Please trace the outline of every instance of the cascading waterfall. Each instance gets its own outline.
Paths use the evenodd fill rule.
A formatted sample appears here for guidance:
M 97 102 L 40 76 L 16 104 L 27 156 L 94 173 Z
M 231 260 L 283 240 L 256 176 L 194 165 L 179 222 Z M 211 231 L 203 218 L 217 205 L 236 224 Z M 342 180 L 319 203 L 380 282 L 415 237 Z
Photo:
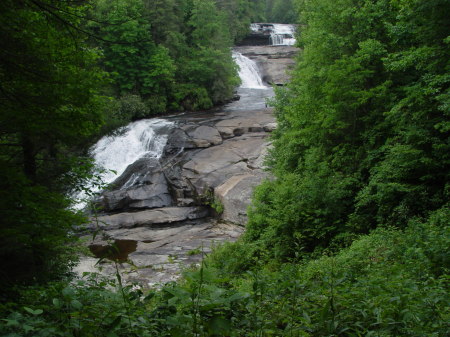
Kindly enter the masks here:
M 247 57 L 237 52 L 233 52 L 233 58 L 239 67 L 239 75 L 241 79 L 241 88 L 262 89 L 267 88 L 263 83 L 257 67 L 256 63 Z
M 101 176 L 103 183 L 107 184 L 111 183 L 123 173 L 129 165 L 144 157 L 157 159 L 161 157 L 168 138 L 168 131 L 175 123 L 162 119 L 149 119 L 131 123 L 117 136 L 106 136 L 101 139 L 91 148 L 90 153 L 92 157 L 95 161 L 96 165 L 106 170 Z M 231 104 L 229 109 L 242 109 L 263 108 L 265 104 L 265 97 L 270 96 L 272 92 L 271 88 L 264 85 L 256 63 L 247 57 L 239 53 L 234 51 L 233 58 L 239 67 L 239 73 L 242 83 L 239 89 L 241 100 L 237 103 L 240 107 Z M 73 207 L 76 209 L 83 209 L 86 204 L 84 201 L 87 196 L 83 193 L 76 194 L 74 199 L 81 200 L 78 204 Z M 122 188 L 126 188 L 133 185 L 138 176 L 132 175 Z M 91 192 L 95 193 L 99 192 L 99 188 L 94 186 L 90 186 Z M 252 90 L 254 89 L 265 89 L 263 90 Z
M 91 148 L 90 153 L 97 166 L 104 168 L 106 171 L 101 176 L 103 182 L 107 184 L 111 183 L 123 173 L 128 166 L 137 160 L 144 157 L 157 159 L 161 157 L 168 138 L 168 130 L 172 127 L 174 123 L 170 121 L 162 119 L 147 119 L 128 124 L 119 136 L 106 136 L 101 139 Z M 81 209 L 85 207 L 85 203 L 81 201 L 74 208 Z M 85 199 L 86 195 L 81 193 L 75 197 L 80 200 Z M 99 192 L 98 188 L 91 187 L 92 192 Z
M 286 24 L 273 24 L 273 29 L 270 36 L 271 45 L 294 45 L 296 41 L 294 37 L 295 31 L 295 27 L 294 25 Z
M 111 172 L 107 172 L 103 177 L 104 182 L 109 183 L 122 174 L 128 166 L 143 157 L 154 158 L 160 158 L 162 154 L 167 141 L 168 135 L 167 131 L 173 124 L 173 122 L 161 119 L 151 119 L 134 122 L 129 124 L 121 135 L 113 137 L 104 137 L 98 141 L 91 150 L 92 157 L 95 159 L 96 164 L 108 170 L 113 170 L 117 173 Z

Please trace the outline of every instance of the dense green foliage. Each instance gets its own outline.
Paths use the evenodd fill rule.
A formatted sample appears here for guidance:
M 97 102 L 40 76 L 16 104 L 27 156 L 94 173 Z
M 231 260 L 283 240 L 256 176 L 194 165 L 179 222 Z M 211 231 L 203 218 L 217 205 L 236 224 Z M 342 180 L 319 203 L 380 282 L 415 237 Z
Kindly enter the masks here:
M 274 102 L 279 126 L 274 136 L 274 148 L 271 154 L 270 165 L 277 179 L 265 183 L 257 190 L 246 235 L 246 242 L 258 242 L 258 250 L 267 251 L 280 260 L 292 257 L 300 251 L 305 253 L 345 245 L 357 234 L 366 233 L 379 226 L 392 226 L 403 228 L 412 217 L 425 216 L 430 212 L 443 206 L 449 199 L 450 150 L 449 129 L 449 24 L 444 13 L 450 9 L 447 1 L 357 1 L 339 1 L 318 0 L 300 2 L 302 25 L 299 43 L 303 48 L 291 83 L 286 90 L 281 91 Z
M 266 0 L 266 6 L 265 11 L 266 21 L 276 23 L 286 23 L 288 24 L 297 23 L 298 17 L 295 6 L 295 0 Z
M 80 23 L 78 17 L 85 11 L 83 6 L 74 7 L 62 2 L 60 10 L 55 11 L 48 1 L 11 1 L 7 0 L 0 3 L 0 27 L 2 35 L 0 42 L 0 152 L 0 256 L 1 266 L 0 285 L 5 293 L 9 286 L 24 283 L 42 281 L 58 276 L 69 269 L 74 256 L 68 248 L 62 248 L 73 239 L 69 235 L 71 228 L 83 222 L 82 218 L 65 209 L 70 204 L 62 194 L 70 186 L 77 185 L 87 171 L 82 169 L 90 165 L 80 165 L 75 155 L 80 146 L 97 133 L 102 122 L 102 116 L 99 112 L 102 100 L 97 89 L 104 84 L 104 73 L 97 67 L 98 51 L 94 49 L 77 47 L 87 39 L 74 26 Z M 81 166 L 69 176 L 63 176 L 75 164 Z
M 52 284 L 43 289 L 31 289 L 23 294 L 23 298 L 0 323 L 1 336 L 218 336 L 437 336 L 447 336 L 450 311 L 448 269 L 450 265 L 448 250 L 450 235 L 448 224 L 450 220 L 448 207 L 432 213 L 427 221 L 412 221 L 404 232 L 392 229 L 381 229 L 361 238 L 335 256 L 326 256 L 301 264 L 270 265 L 264 266 L 256 262 L 257 269 L 245 273 L 238 279 L 230 277 L 222 265 L 235 263 L 241 259 L 240 251 L 225 248 L 226 254 L 216 255 L 198 270 L 186 272 L 184 282 L 166 285 L 162 290 L 145 294 L 131 287 L 121 287 L 120 278 L 115 282 L 106 282 L 93 277 L 71 284 Z M 116 287 L 117 291 L 107 290 L 107 286 Z
M 235 40 L 243 37 L 248 32 L 251 19 L 257 16 L 258 11 L 262 12 L 261 1 L 235 0 L 220 1 L 208 0 L 120 0 L 116 1 L 96 0 L 91 13 L 92 17 L 85 25 L 93 37 L 92 44 L 101 48 L 104 52 L 103 67 L 110 73 L 113 80 L 112 94 L 118 101 L 112 103 L 110 109 L 119 121 L 139 118 L 169 111 L 206 109 L 229 100 L 238 81 L 235 64 L 232 60 L 230 48 Z M 135 113 L 130 116 L 120 109 L 123 100 L 127 100 L 130 95 L 137 97 Z

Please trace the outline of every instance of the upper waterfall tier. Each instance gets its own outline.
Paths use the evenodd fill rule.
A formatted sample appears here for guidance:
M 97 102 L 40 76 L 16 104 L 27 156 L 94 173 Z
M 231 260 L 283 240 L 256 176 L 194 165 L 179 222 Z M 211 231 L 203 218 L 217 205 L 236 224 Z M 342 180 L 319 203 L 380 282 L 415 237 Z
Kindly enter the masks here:
M 295 33 L 297 25 L 291 24 L 265 23 L 252 23 L 250 26 L 251 32 L 237 45 L 244 46 L 261 46 L 265 45 L 282 46 L 294 46 L 296 41 L 295 37 Z
M 270 35 L 271 45 L 288 45 L 290 46 L 295 45 L 296 39 L 294 38 L 295 30 L 295 26 L 288 24 L 273 24 L 273 30 Z

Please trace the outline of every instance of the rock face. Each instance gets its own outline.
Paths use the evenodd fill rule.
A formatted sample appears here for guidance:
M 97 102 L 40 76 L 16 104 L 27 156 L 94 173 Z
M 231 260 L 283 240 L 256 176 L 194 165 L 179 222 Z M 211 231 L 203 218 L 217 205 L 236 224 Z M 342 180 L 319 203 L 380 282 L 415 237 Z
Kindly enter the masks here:
M 215 243 L 235 240 L 242 232 L 247 219 L 246 210 L 250 202 L 253 188 L 269 175 L 263 169 L 264 157 L 269 146 L 268 135 L 276 126 L 271 109 L 249 111 L 243 110 L 176 117 L 172 118 L 176 125 L 170 132 L 163 156 L 159 159 L 143 158 L 130 165 L 121 176 L 114 181 L 112 190 L 103 193 L 96 203 L 102 212 L 92 219 L 89 229 L 100 232 L 89 243 L 90 250 L 96 257 L 113 258 L 120 262 L 119 268 L 124 272 L 123 280 L 139 282 L 142 286 L 154 281 L 164 283 L 174 279 L 184 265 L 201 262 L 202 252 L 207 253 Z M 94 266 L 97 259 L 84 257 L 78 271 L 100 271 Z M 106 259 L 102 264 L 102 273 L 114 276 L 114 265 Z M 223 213 L 219 215 L 210 208 L 213 201 L 223 204 Z M 215 212 L 216 220 L 210 217 Z
M 93 221 L 97 228 L 107 229 L 109 231 L 115 229 L 140 227 L 164 224 L 169 224 L 186 220 L 192 220 L 206 217 L 208 215 L 208 211 L 202 207 L 166 207 L 131 213 L 127 213 L 127 212 L 96 217 Z
M 142 158 L 127 167 L 124 173 L 114 181 L 110 190 L 103 193 L 96 201 L 100 213 L 91 219 L 88 229 L 96 234 L 88 240 L 91 252 L 98 258 L 106 258 L 101 266 L 101 272 L 106 275 L 114 275 L 116 266 L 106 260 L 113 259 L 120 262 L 118 268 L 123 272 L 122 279 L 126 281 L 135 281 L 145 286 L 155 283 L 165 283 L 176 278 L 183 266 L 201 261 L 203 253 L 209 253 L 212 245 L 225 241 L 233 241 L 239 237 L 247 220 L 247 212 L 253 190 L 261 181 L 271 177 L 264 169 L 264 159 L 270 146 L 269 135 L 277 127 L 272 109 L 265 107 L 265 98 L 274 93 L 271 88 L 241 88 L 238 92 L 242 99 L 223 107 L 220 111 L 213 111 L 168 117 L 176 125 L 168 131 L 168 139 L 161 158 Z M 257 61 L 266 82 L 283 85 L 288 79 L 286 71 L 293 63 L 296 48 L 283 46 L 239 47 L 237 51 Z M 95 265 L 96 258 L 84 258 L 75 271 L 100 271 Z M 218 208 L 224 208 L 219 215 Z M 222 206 L 213 208 L 217 203 Z
M 200 123 L 190 120 L 179 120 L 176 127 L 171 131 L 163 157 L 159 160 L 143 158 L 129 166 L 126 170 L 113 184 L 115 190 L 104 192 L 98 202 L 103 214 L 100 218 L 102 223 L 108 224 L 108 228 L 129 227 L 140 226 L 155 223 L 154 219 L 160 217 L 160 223 L 169 223 L 194 218 L 183 214 L 186 210 L 192 211 L 192 206 L 205 206 L 215 194 L 225 206 L 232 200 L 240 200 L 234 202 L 240 206 L 240 215 L 232 214 L 226 206 L 223 216 L 223 220 L 241 224 L 246 222 L 245 209 L 249 203 L 252 187 L 258 184 L 266 175 L 262 169 L 263 158 L 268 144 L 267 137 L 269 133 L 276 125 L 270 109 L 265 109 L 250 112 L 230 112 L 227 116 L 211 114 L 208 118 L 203 118 Z M 241 182 L 232 188 L 224 187 L 232 184 L 237 179 Z M 206 210 L 199 212 L 206 216 Z M 237 212 L 237 207 L 229 205 Z M 119 213 L 111 215 L 107 213 Z
M 176 280 L 179 276 L 182 269 L 193 264 L 197 264 L 202 260 L 203 256 L 211 251 L 211 246 L 226 242 L 234 241 L 243 233 L 243 227 L 235 225 L 221 223 L 211 219 L 193 221 L 148 227 L 125 228 L 106 231 L 101 237 L 97 237 L 93 243 L 90 237 L 86 237 L 91 251 L 96 257 L 84 257 L 74 271 L 80 275 L 84 272 L 95 272 L 107 276 L 116 275 L 116 266 L 106 258 L 98 264 L 98 257 L 113 257 L 119 261 L 117 266 L 124 282 L 134 282 L 144 287 L 150 287 Z
M 175 204 L 182 206 L 188 201 L 193 200 L 193 204 L 202 204 L 207 199 L 216 196 L 225 205 L 225 209 L 222 220 L 244 225 L 246 221 L 245 210 L 250 202 L 250 196 L 253 189 L 266 175 L 262 168 L 263 158 L 268 145 L 268 131 L 273 130 L 274 124 L 274 118 L 270 109 L 264 109 L 250 112 L 232 112 L 224 119 L 214 117 L 210 120 L 202 121 L 211 125 L 201 125 L 192 131 L 185 132 L 188 136 L 207 141 L 209 145 L 197 142 L 202 148 L 181 151 L 182 144 L 179 140 L 179 132 L 173 131 L 174 142 L 170 136 L 168 141 L 169 145 L 165 155 L 165 174 L 169 181 Z M 244 175 L 248 176 L 241 183 L 248 182 L 246 187 L 248 191 L 246 196 L 237 188 L 228 190 L 226 194 L 219 194 L 219 187 L 231 179 L 235 179 Z M 228 200 L 241 199 L 240 205 L 242 216 L 237 216 L 227 209 Z M 184 143 L 190 146 L 195 142 L 188 138 Z M 180 129 L 193 128 L 191 122 Z M 208 136 L 197 137 L 207 131 Z M 173 153 L 179 153 L 173 157 Z M 178 147 L 173 145 L 178 143 Z
M 262 74 L 262 79 L 268 83 L 278 85 L 284 85 L 289 81 L 290 77 L 288 73 L 290 69 L 292 69 L 295 63 L 295 55 L 299 52 L 298 48 L 290 46 L 243 46 L 239 47 L 235 47 L 236 51 L 248 57 L 257 63 Z
M 160 168 L 160 164 L 158 160 L 150 158 L 142 158 L 137 161 L 128 167 L 124 173 L 117 179 L 113 183 L 113 191 L 104 192 L 98 203 L 98 207 L 104 212 L 114 212 L 118 211 L 152 208 L 172 206 L 172 201 L 168 185 L 163 173 Z

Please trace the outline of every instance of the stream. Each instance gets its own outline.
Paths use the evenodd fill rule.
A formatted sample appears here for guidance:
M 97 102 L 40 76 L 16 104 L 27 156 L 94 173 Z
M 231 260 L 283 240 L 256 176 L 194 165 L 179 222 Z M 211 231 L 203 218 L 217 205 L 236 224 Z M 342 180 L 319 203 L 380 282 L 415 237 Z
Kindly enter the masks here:
M 102 138 L 90 151 L 97 164 L 108 170 L 102 177 L 105 182 L 114 184 L 114 190 L 103 192 L 96 202 L 101 212 L 92 219 L 84 239 L 93 256 L 83 256 L 73 271 L 80 275 L 87 271 L 109 276 L 115 275 L 115 260 L 125 282 L 134 282 L 146 287 L 154 287 L 177 279 L 184 268 L 199 263 L 204 255 L 210 252 L 214 245 L 235 240 L 242 234 L 246 220 L 246 209 L 250 202 L 253 188 L 269 176 L 264 169 L 264 160 L 269 144 L 267 137 L 276 126 L 271 107 L 267 108 L 266 99 L 273 96 L 273 89 L 263 81 L 258 63 L 234 50 L 233 57 L 238 66 L 242 84 L 237 90 L 240 99 L 208 112 L 178 114 L 170 117 L 141 120 L 128 125 L 120 135 Z M 210 205 L 220 205 L 220 212 Z M 90 231 L 98 233 L 94 238 Z M 81 201 L 77 208 L 83 208 Z

